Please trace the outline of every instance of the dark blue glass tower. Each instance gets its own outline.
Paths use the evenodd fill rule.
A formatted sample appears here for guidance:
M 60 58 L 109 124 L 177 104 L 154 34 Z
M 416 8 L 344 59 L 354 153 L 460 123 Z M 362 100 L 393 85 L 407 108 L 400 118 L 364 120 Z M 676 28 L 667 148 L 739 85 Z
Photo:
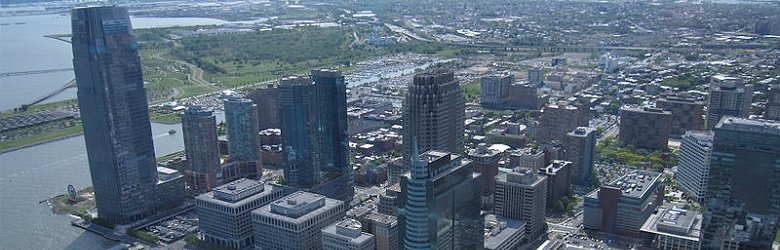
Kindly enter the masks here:
M 144 88 L 138 48 L 127 10 L 119 7 L 91 7 L 72 10 L 72 39 L 73 61 L 78 91 L 78 97 L 91 174 L 99 216 L 115 223 L 126 224 L 153 214 L 157 205 L 154 194 L 157 177 L 155 158 L 146 96 Z
M 310 77 L 287 77 L 282 79 L 279 96 L 282 125 L 282 135 L 284 148 L 285 170 L 285 178 L 291 186 L 306 188 L 335 199 L 346 200 L 351 199 L 353 195 L 351 169 L 349 162 L 349 150 L 347 128 L 346 82 L 339 70 L 313 70 Z

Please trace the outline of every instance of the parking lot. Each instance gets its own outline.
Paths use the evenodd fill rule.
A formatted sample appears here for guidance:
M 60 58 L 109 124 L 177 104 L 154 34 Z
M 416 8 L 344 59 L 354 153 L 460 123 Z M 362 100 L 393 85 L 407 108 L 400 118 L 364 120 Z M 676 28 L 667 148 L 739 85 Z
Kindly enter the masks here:
M 198 232 L 198 224 L 196 219 L 184 216 L 176 216 L 176 217 L 148 226 L 144 230 L 157 237 L 164 243 L 170 243 L 182 238 L 188 234 Z

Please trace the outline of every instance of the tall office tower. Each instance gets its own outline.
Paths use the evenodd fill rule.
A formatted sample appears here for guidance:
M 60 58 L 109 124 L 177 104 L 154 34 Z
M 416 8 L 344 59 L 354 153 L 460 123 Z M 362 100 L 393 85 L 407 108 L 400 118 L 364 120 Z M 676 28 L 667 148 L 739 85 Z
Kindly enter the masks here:
M 774 120 L 780 121 L 780 84 L 774 84 L 770 89 L 768 93 L 768 100 L 766 105 L 766 109 L 764 113 L 764 118 Z
M 674 176 L 679 188 L 691 198 L 702 204 L 705 198 L 710 167 L 710 162 L 713 144 L 714 134 L 710 131 L 688 131 L 681 137 L 681 143 L 678 168 L 677 172 Z
M 589 124 L 589 110 L 586 108 L 567 105 L 546 105 L 543 109 L 539 118 L 539 123 L 536 135 L 537 143 L 547 143 L 556 140 L 561 141 L 565 140 L 566 134 L 574 130 L 578 127 L 587 127 Z
M 301 250 L 318 250 L 323 248 L 321 230 L 326 227 L 343 219 L 345 216 L 348 205 L 341 201 L 328 198 L 322 195 L 299 191 L 275 201 L 256 210 L 252 211 L 252 220 L 255 236 L 255 249 L 278 250 L 296 249 Z
M 595 129 L 587 127 L 579 127 L 573 131 L 568 133 L 564 145 L 565 150 L 563 159 L 572 163 L 572 182 L 581 185 L 585 185 L 593 170 L 595 153 L 596 138 Z
M 394 168 L 389 171 L 389 182 L 393 183 L 398 181 L 398 176 L 407 170 L 412 157 L 412 141 L 416 141 L 419 152 L 425 152 L 431 150 L 445 150 L 453 153 L 460 154 L 464 151 L 465 113 L 465 98 L 457 80 L 452 72 L 429 72 L 415 75 L 413 81 L 409 86 L 403 105 L 403 115 L 404 161 L 399 164 L 393 164 Z
M 662 204 L 664 195 L 663 176 L 659 173 L 640 170 L 636 170 L 601 187 L 585 196 L 583 208 L 584 212 L 583 227 L 590 229 L 632 237 L 639 237 L 641 228 L 649 216 L 654 213 L 656 208 Z
M 273 85 L 262 88 L 258 88 L 251 91 L 246 95 L 246 98 L 251 99 L 257 106 L 258 120 L 259 124 L 258 124 L 260 131 L 272 128 L 280 128 L 281 125 L 279 111 L 278 87 Z
M 538 67 L 535 67 L 528 70 L 528 82 L 532 85 L 537 87 L 542 85 L 543 83 L 543 73 L 542 69 Z
M 530 241 L 532 241 L 541 236 L 544 232 L 547 192 L 547 178 L 537 174 L 536 170 L 528 168 L 515 168 L 510 172 L 505 172 L 499 173 L 496 177 L 496 190 L 494 198 L 494 214 L 522 221 L 526 223 L 526 234 Z
M 479 174 L 472 171 L 471 161 L 458 155 L 444 151 L 432 150 L 412 158 L 411 170 L 402 177 L 401 182 L 402 193 L 398 201 L 399 206 L 398 217 L 400 232 L 399 239 L 403 245 L 404 249 L 481 249 L 483 245 L 483 219 L 480 214 Z
M 671 129 L 671 120 L 672 116 L 670 112 L 654 108 L 637 108 L 625 107 L 620 109 L 620 119 L 618 140 L 626 144 L 633 145 L 638 148 L 642 148 L 654 150 L 667 148 L 669 138 Z
M 737 245 L 743 249 L 767 249 L 771 248 L 780 215 L 780 122 L 764 120 L 730 117 L 724 117 L 714 129 L 714 139 L 705 205 L 703 249 L 719 249 L 724 245 Z M 722 242 L 723 239 L 733 239 L 737 238 L 736 242 Z M 748 237 L 741 237 L 752 232 Z
M 285 177 L 289 185 L 310 190 L 334 199 L 347 200 L 352 198 L 352 174 L 348 159 L 349 151 L 348 143 L 346 109 L 346 84 L 339 70 L 314 70 L 311 77 L 289 76 L 281 79 L 279 94 L 282 130 L 282 143 L 284 147 Z
M 184 113 L 182 121 L 182 125 L 187 164 L 185 171 L 184 170 L 189 194 L 194 195 L 207 192 L 223 182 L 222 175 L 222 170 L 220 166 L 220 156 L 218 143 L 216 119 L 212 112 L 198 105 L 192 105 Z
M 480 104 L 485 108 L 500 108 L 504 107 L 504 101 L 508 94 L 508 88 L 514 81 L 514 77 L 508 72 L 496 72 L 496 73 L 482 77 L 480 80 L 481 93 L 480 100 Z
M 284 196 L 287 191 L 282 187 L 264 183 L 260 181 L 242 178 L 215 188 L 210 192 L 199 195 L 195 200 L 196 210 L 199 220 L 199 228 L 203 235 L 206 242 L 236 249 L 242 249 L 253 245 L 255 238 L 252 230 L 251 211 L 261 207 Z
M 528 147 L 513 151 L 510 155 L 510 165 L 512 169 L 517 167 L 524 168 L 528 168 L 537 171 L 542 168 L 546 166 L 546 162 L 545 155 L 544 151 Z
M 560 200 L 568 194 L 571 184 L 571 169 L 572 163 L 570 162 L 558 160 L 554 160 L 551 164 L 546 167 L 539 170 L 539 174 L 547 177 L 547 208 L 554 208 Z
M 492 206 L 492 198 L 495 187 L 495 177 L 498 173 L 498 164 L 501 157 L 500 153 L 498 151 L 489 149 L 486 145 L 480 144 L 477 148 L 469 151 L 466 158 L 471 159 L 474 171 L 481 175 L 480 179 L 481 185 L 482 207 L 486 209 Z
M 673 96 L 660 99 L 656 101 L 656 107 L 668 111 L 672 113 L 671 124 L 671 130 L 670 135 L 678 138 L 683 135 L 688 131 L 703 130 L 703 125 L 704 103 L 691 98 L 677 97 Z
M 155 211 L 157 204 L 154 192 L 158 177 L 147 102 L 137 44 L 127 10 L 120 7 L 91 7 L 74 9 L 71 14 L 72 22 L 72 42 L 73 62 L 78 90 L 77 94 L 83 126 L 92 182 L 95 192 L 99 218 L 103 218 L 118 224 L 127 224 L 152 215 Z
M 375 250 L 376 244 L 376 236 L 363 232 L 362 229 L 363 225 L 359 221 L 352 219 L 345 219 L 321 230 L 322 234 L 322 250 Z
M 225 100 L 224 104 L 226 125 L 227 129 L 228 149 L 231 159 L 235 161 L 250 162 L 255 162 L 260 161 L 260 145 L 258 133 L 260 131 L 258 127 L 257 105 L 248 99 L 233 96 Z
M 740 79 L 735 77 L 720 75 L 712 76 L 709 93 L 706 118 L 706 129 L 713 130 L 723 116 L 745 117 L 749 117 L 753 93 L 753 87 L 749 84 L 743 85 Z

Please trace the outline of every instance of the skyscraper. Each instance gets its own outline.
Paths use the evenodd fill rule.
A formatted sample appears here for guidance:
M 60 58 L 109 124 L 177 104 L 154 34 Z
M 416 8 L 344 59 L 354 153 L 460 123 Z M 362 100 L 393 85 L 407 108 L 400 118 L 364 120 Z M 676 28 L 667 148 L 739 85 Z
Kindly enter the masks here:
M 743 85 L 742 81 L 736 77 L 721 75 L 712 76 L 709 93 L 706 118 L 706 129 L 713 130 L 723 116 L 745 117 L 749 117 L 753 93 L 753 88 L 751 84 Z
M 399 203 L 398 218 L 400 230 L 399 239 L 405 249 L 482 249 L 484 240 L 483 231 L 484 221 L 480 214 L 480 191 L 479 174 L 473 172 L 470 160 L 464 159 L 459 155 L 443 151 L 432 150 L 412 158 L 411 170 L 401 178 L 402 193 L 399 197 Z
M 595 151 L 596 138 L 594 129 L 586 127 L 579 127 L 567 135 L 564 145 L 565 150 L 564 154 L 564 160 L 572 162 L 572 181 L 577 184 L 584 185 L 593 170 Z
M 252 102 L 251 100 L 234 96 L 232 96 L 224 101 L 225 118 L 227 129 L 228 149 L 231 160 L 245 162 L 260 162 L 260 146 L 258 132 L 260 131 L 258 127 L 257 105 Z
M 702 243 L 702 249 L 719 249 L 724 245 L 737 245 L 742 248 L 757 249 L 767 249 L 771 248 L 780 215 L 780 157 L 780 123 L 764 120 L 730 117 L 726 116 L 722 119 L 714 129 L 714 138 L 706 197 L 703 229 L 704 235 Z M 737 242 L 727 242 L 723 240 L 734 239 L 733 235 L 744 235 L 746 231 L 749 237 L 740 237 Z
M 323 69 L 312 71 L 311 77 L 289 76 L 281 79 L 279 94 L 285 167 L 285 178 L 290 185 L 311 190 L 334 199 L 347 200 L 352 198 L 352 173 L 348 158 L 349 154 L 346 109 L 346 84 L 340 71 Z
M 508 88 L 514 81 L 514 77 L 507 72 L 497 72 L 497 73 L 482 77 L 480 80 L 480 90 L 481 88 L 480 104 L 486 108 L 500 108 L 504 107 L 504 100 L 506 99 Z
M 713 135 L 712 131 L 689 131 L 682 135 L 679 159 L 679 163 L 676 174 L 674 175 L 680 189 L 693 199 L 700 203 L 704 202 L 705 197 L 710 166 L 710 162 L 713 144 Z
M 185 179 L 189 188 L 189 193 L 195 195 L 206 192 L 219 185 L 223 182 L 220 164 L 220 157 L 217 134 L 216 119 L 212 112 L 198 105 L 192 105 L 184 113 L 182 121 L 182 125 L 185 149 L 187 161 L 187 167 L 185 171 Z
M 260 131 L 272 128 L 280 128 L 279 108 L 278 93 L 278 87 L 273 85 L 253 90 L 247 94 L 246 98 L 250 99 L 258 106 L 258 119 Z
M 154 193 L 158 177 L 146 96 L 137 44 L 127 10 L 120 7 L 92 7 L 74 9 L 71 14 L 72 24 L 72 41 L 73 61 L 78 91 L 78 98 L 92 180 L 99 217 L 120 224 L 126 224 L 146 217 L 154 213 L 158 204 Z
M 494 214 L 513 219 L 520 220 L 527 223 L 525 228 L 527 237 L 532 241 L 542 235 L 545 222 L 547 191 L 547 177 L 538 175 L 535 169 L 518 167 L 509 172 L 504 172 L 500 173 L 495 177 L 496 181 L 496 190 L 494 200 Z
M 412 82 L 409 86 L 403 105 L 403 114 L 404 162 L 391 169 L 388 174 L 389 182 L 393 183 L 398 181 L 398 176 L 407 170 L 412 157 L 412 140 L 416 140 L 419 152 L 425 152 L 429 150 L 445 150 L 453 153 L 460 154 L 464 151 L 465 113 L 465 98 L 457 80 L 452 72 L 429 72 L 415 75 Z

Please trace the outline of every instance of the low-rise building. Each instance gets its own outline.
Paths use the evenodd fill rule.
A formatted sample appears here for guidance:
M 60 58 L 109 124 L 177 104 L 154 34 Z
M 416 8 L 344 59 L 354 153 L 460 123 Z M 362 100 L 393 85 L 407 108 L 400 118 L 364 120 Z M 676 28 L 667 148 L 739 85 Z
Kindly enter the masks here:
M 317 250 L 323 248 L 321 230 L 345 217 L 347 206 L 343 201 L 332 199 L 319 194 L 298 191 L 252 211 L 252 224 L 254 229 L 256 249 L 275 250 L 297 249 L 302 250 Z
M 661 173 L 640 170 L 636 170 L 586 195 L 584 202 L 584 215 L 583 224 L 585 228 L 632 237 L 639 237 L 641 227 L 647 219 L 663 201 L 663 190 L 662 177 Z
M 267 184 L 260 181 L 248 179 L 239 179 L 215 188 L 210 192 L 202 194 L 196 197 L 196 210 L 199 220 L 199 227 L 204 236 L 206 242 L 232 248 L 244 248 L 252 246 L 255 238 L 253 234 L 250 215 L 251 211 L 282 197 L 286 192 L 283 187 Z
M 649 243 L 648 245 L 655 249 L 666 250 L 696 250 L 700 249 L 700 239 L 701 233 L 702 215 L 693 211 L 672 207 L 662 207 L 659 212 L 652 214 L 643 225 L 641 229 Z
M 375 238 L 373 235 L 362 231 L 362 225 L 359 221 L 352 219 L 345 219 L 337 223 L 329 226 L 321 230 L 322 234 L 322 250 L 374 250 L 376 245 Z
M 491 214 L 485 215 L 485 224 L 484 228 L 485 232 L 484 249 L 489 250 L 515 250 L 525 242 L 525 227 L 526 223 L 522 221 L 508 218 L 502 216 L 498 216 Z

